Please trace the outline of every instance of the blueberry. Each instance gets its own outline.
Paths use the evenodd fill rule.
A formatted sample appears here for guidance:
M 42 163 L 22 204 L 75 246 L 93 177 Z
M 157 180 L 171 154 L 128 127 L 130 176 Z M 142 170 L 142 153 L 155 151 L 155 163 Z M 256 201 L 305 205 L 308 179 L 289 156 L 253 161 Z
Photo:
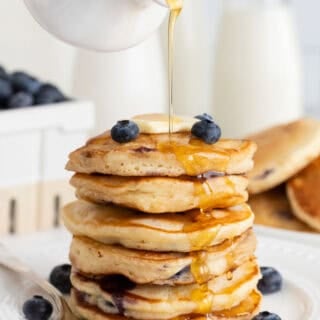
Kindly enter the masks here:
M 210 122 L 214 122 L 213 119 L 214 118 L 210 115 L 206 113 L 203 113 L 203 114 L 195 116 L 196 119 L 202 120 L 206 120 Z
M 282 277 L 280 273 L 275 269 L 271 267 L 261 267 L 262 279 L 259 280 L 258 287 L 262 294 L 269 294 L 277 292 L 281 290 L 282 286 Z
M 13 87 L 16 92 L 21 91 L 25 91 L 29 93 L 34 94 L 38 91 L 42 83 L 35 78 L 23 72 L 17 71 L 19 72 L 14 72 L 11 76 L 11 82 Z
M 54 268 L 51 272 L 49 278 L 50 283 L 55 287 L 62 293 L 65 294 L 69 294 L 71 290 L 71 283 L 70 279 L 71 269 L 71 265 L 67 264 L 62 264 L 64 265 L 59 265 Z
M 51 84 L 43 84 L 37 92 L 36 91 L 35 98 L 35 103 L 38 105 L 48 104 L 60 102 L 68 100 L 66 98 L 60 90 L 55 86 Z
M 27 320 L 48 320 L 53 312 L 53 308 L 51 303 L 47 300 L 40 296 L 34 296 L 33 298 L 26 301 L 23 305 L 23 312 Z
M 9 80 L 9 76 L 6 71 L 4 67 L 0 66 L 0 78 L 7 80 Z
M 0 101 L 3 102 L 5 101 L 12 95 L 13 91 L 10 81 L 6 80 L 7 79 L 0 78 Z
M 7 105 L 9 109 L 15 108 L 19 108 L 23 107 L 32 106 L 34 101 L 33 97 L 30 93 L 24 92 L 21 91 L 21 92 L 16 93 L 10 97 L 8 101 L 8 105 Z
M 221 135 L 221 131 L 220 127 L 213 122 L 211 121 L 206 120 L 202 120 L 200 121 L 195 123 L 193 126 L 191 131 L 193 135 L 201 139 L 208 144 L 212 144 L 216 142 L 220 139 Z
M 111 136 L 114 141 L 121 143 L 125 143 L 134 140 L 139 134 L 139 129 L 138 125 L 134 122 L 129 120 L 121 120 L 123 121 L 118 121 L 117 124 L 112 127 L 111 132 Z
M 277 315 L 273 313 L 271 313 L 267 311 L 264 311 L 260 313 L 251 320 L 281 320 L 281 318 Z

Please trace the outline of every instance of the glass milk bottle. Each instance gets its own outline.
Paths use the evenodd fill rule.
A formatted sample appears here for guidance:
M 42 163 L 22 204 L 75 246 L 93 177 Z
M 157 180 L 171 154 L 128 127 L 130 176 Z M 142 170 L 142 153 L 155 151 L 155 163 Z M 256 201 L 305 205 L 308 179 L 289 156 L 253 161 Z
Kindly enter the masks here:
M 225 0 L 217 38 L 214 71 L 214 115 L 223 128 L 224 136 L 243 136 L 274 124 L 292 120 L 300 116 L 302 111 L 301 63 L 291 8 L 288 1 L 260 0 Z

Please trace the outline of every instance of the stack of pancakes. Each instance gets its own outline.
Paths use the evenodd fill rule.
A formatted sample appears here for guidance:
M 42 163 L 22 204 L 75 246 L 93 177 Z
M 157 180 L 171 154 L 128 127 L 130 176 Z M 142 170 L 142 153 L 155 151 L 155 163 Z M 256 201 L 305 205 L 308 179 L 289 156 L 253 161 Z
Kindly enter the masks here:
M 71 180 L 79 200 L 66 206 L 64 213 L 64 224 L 74 236 L 71 244 L 70 257 L 73 268 L 71 279 L 72 283 L 71 306 L 76 315 L 89 320 L 162 319 L 207 319 L 219 320 L 226 319 L 249 320 L 258 312 L 261 298 L 256 288 L 260 273 L 254 253 L 257 242 L 252 230 L 254 216 L 247 203 L 247 178 L 244 174 L 253 167 L 252 157 L 257 147 L 251 141 L 221 140 L 211 146 L 191 136 L 190 132 L 167 134 L 141 134 L 133 141 L 121 144 L 112 140 L 109 131 L 99 136 L 92 139 L 83 147 L 71 153 L 66 169 L 77 172 Z

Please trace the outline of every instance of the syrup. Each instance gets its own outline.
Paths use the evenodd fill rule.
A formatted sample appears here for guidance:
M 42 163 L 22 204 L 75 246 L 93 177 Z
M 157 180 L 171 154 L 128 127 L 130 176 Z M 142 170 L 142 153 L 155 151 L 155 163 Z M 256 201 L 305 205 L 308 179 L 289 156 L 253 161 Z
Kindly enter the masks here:
M 173 119 L 174 115 L 173 96 L 173 91 L 174 69 L 174 35 L 176 22 L 178 17 L 181 12 L 183 5 L 183 0 L 166 0 L 170 10 L 168 30 L 168 73 L 169 95 L 169 134 L 173 133 Z

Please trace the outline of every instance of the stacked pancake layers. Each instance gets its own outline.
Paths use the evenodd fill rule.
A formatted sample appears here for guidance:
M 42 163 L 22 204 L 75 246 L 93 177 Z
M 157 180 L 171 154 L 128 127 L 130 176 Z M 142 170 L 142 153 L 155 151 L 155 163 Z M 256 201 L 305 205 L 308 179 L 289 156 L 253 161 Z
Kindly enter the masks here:
M 247 203 L 247 180 L 245 173 L 253 167 L 252 158 L 256 148 L 255 144 L 248 141 L 221 140 L 211 146 L 194 137 L 188 132 L 168 134 L 141 134 L 134 141 L 120 144 L 112 140 L 109 131 L 102 135 L 89 141 L 85 146 L 71 153 L 67 169 L 77 172 L 71 180 L 79 200 L 66 206 L 64 213 L 65 225 L 74 236 L 71 244 L 70 257 L 73 266 L 71 304 L 73 311 L 82 318 L 93 320 L 118 319 L 203 319 L 251 319 L 258 311 L 261 297 L 256 288 L 260 275 L 255 255 L 256 240 L 252 230 L 254 216 Z

